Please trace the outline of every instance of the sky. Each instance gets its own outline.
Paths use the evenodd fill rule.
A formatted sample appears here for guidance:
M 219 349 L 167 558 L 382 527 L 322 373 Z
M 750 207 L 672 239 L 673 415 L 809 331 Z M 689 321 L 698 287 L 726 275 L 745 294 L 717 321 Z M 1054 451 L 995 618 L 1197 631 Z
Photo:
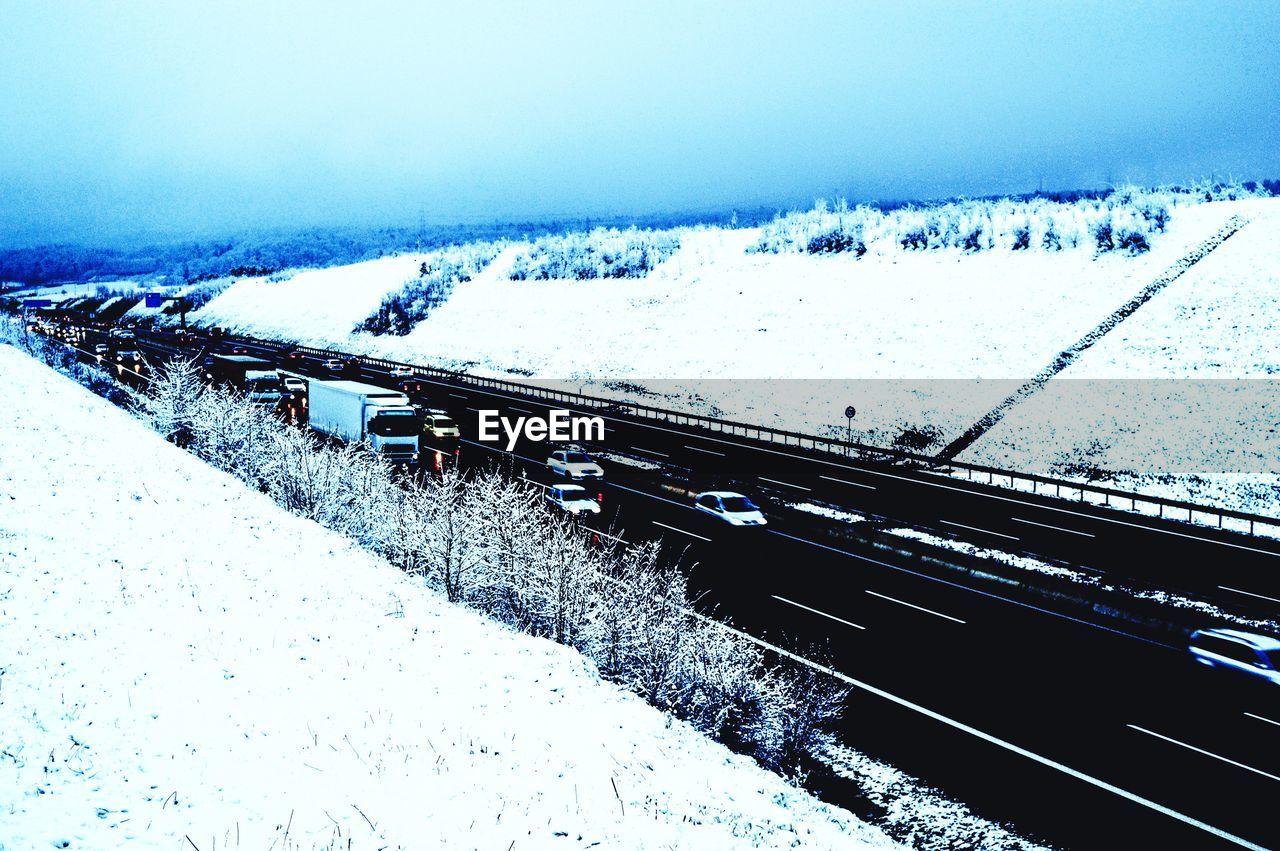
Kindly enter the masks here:
M 448 223 L 806 206 L 818 197 L 894 200 L 1225 177 L 1280 178 L 1280 3 L 1266 0 L 894 2 L 514 2 L 395 0 L 354 2 L 70 0 L 0 0 L 0 245 L 71 241 L 101 244 L 136 233 L 199 234 L 324 225 Z

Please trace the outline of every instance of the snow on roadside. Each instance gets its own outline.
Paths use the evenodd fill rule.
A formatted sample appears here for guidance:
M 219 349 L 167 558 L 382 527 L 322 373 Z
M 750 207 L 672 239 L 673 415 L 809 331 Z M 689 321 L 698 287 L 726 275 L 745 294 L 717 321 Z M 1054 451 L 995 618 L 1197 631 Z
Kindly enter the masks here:
M 0 397 L 11 412 L 0 447 L 0 834 L 11 847 L 175 847 L 189 836 L 197 847 L 349 847 L 583 848 L 892 847 L 888 840 L 841 809 L 829 807 L 601 680 L 577 654 L 556 644 L 520 636 L 445 602 L 344 539 L 292 515 L 158 438 L 130 416 L 8 347 L 0 346 Z
M 866 515 L 856 512 L 844 511 L 828 505 L 804 502 L 787 503 L 787 507 L 826 518 L 850 524 L 867 521 Z
M 883 530 L 887 534 L 899 536 L 982 559 L 997 561 L 1012 567 L 1070 581 L 1077 584 L 1092 586 L 1104 591 L 1114 592 L 1176 608 L 1194 611 L 1209 617 L 1280 635 L 1280 622 L 1271 619 L 1249 618 L 1231 613 L 1211 603 L 1164 590 L 1138 589 L 1106 582 L 1098 576 L 1081 570 L 1048 563 L 1034 558 L 989 548 L 911 528 L 894 528 Z

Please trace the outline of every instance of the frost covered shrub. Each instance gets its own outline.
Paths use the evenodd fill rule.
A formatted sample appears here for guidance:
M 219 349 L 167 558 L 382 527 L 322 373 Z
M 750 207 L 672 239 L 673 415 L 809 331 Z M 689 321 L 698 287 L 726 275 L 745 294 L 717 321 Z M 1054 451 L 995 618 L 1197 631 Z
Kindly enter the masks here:
M 140 405 L 141 415 L 158 431 L 216 467 L 256 487 L 290 511 L 350 537 L 425 582 L 453 602 L 466 605 L 512 627 L 572 647 L 593 661 L 602 675 L 714 737 L 753 755 L 765 766 L 796 777 L 827 738 L 825 732 L 838 717 L 846 691 L 822 674 L 770 666 L 759 644 L 694 611 L 682 572 L 664 560 L 657 542 L 623 548 L 603 548 L 591 540 L 591 532 L 550 511 L 531 487 L 495 471 L 420 478 L 397 475 L 382 459 L 358 446 L 340 446 L 285 422 L 233 392 L 204 386 L 192 363 L 176 361 L 158 370 Z
M 406 335 L 433 310 L 448 299 L 456 284 L 469 281 L 489 264 L 503 249 L 504 244 L 499 242 L 478 242 L 433 252 L 420 266 L 418 277 L 406 282 L 402 289 L 385 297 L 378 309 L 355 329 L 377 335 L 390 334 L 400 336 Z
M 850 253 L 860 258 L 867 250 L 866 231 L 872 220 L 880 215 L 879 211 L 868 207 L 849 208 L 845 201 L 838 201 L 833 209 L 828 209 L 826 202 L 820 200 L 813 210 L 806 213 L 792 213 L 778 218 L 763 227 L 761 238 L 747 251 L 774 253 L 799 252 L 811 254 Z
M 675 231 L 640 230 L 633 227 L 625 230 L 599 228 L 588 232 L 542 237 L 516 257 L 509 275 L 510 280 L 634 278 L 645 277 L 680 247 L 680 238 Z
M 963 200 L 920 206 L 911 205 L 886 211 L 868 206 L 849 207 L 843 200 L 832 207 L 820 200 L 812 210 L 782 214 L 763 227 L 759 240 L 747 249 L 749 253 L 850 253 L 859 257 L 870 251 L 917 251 L 955 249 L 971 253 L 990 250 L 1031 251 L 1055 251 L 1086 247 L 1100 253 L 1121 252 L 1134 255 L 1149 251 L 1156 236 L 1165 232 L 1175 206 L 1211 200 L 1234 200 L 1264 193 L 1261 187 L 1251 191 L 1243 184 L 1219 184 L 1151 189 L 1124 186 L 1097 196 L 1076 194 L 1063 198 L 1040 197 Z

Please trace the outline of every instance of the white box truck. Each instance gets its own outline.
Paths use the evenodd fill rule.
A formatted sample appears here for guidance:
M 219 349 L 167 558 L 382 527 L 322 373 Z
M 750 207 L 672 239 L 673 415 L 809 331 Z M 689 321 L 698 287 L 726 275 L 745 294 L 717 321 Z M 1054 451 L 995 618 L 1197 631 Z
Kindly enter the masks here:
M 372 450 L 393 461 L 412 463 L 418 461 L 420 425 L 418 413 L 405 394 L 368 384 L 346 380 L 328 381 L 312 379 L 309 383 L 309 415 L 311 428 L 349 443 L 367 442 Z

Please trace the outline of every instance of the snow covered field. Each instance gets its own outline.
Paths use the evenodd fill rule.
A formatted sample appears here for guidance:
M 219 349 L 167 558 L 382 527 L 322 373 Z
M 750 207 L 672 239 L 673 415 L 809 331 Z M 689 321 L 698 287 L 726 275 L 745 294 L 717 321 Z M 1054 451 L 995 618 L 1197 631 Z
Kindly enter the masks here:
M 10 348 L 0 345 L 0 397 L 12 415 L 0 440 L 0 811 L 0 848 L 187 847 L 328 848 L 831 848 L 892 847 L 882 835 L 801 792 L 598 678 L 578 655 L 558 645 L 517 635 L 453 606 L 333 534 L 292 515 L 160 439 L 128 415 Z
M 708 379 L 1015 379 L 1028 377 L 1245 204 L 1270 202 L 1221 202 L 1181 206 L 1150 252 L 1136 257 L 1110 254 L 1095 258 L 1088 247 L 1054 252 L 994 250 L 969 254 L 957 250 L 872 252 L 858 261 L 848 255 L 760 254 L 746 251 L 760 239 L 760 228 L 681 230 L 681 248 L 647 277 L 639 279 L 510 281 L 510 266 L 525 246 L 515 243 L 404 338 L 350 334 L 394 285 L 397 269 L 408 279 L 417 261 L 400 258 L 301 274 L 285 284 L 266 284 L 256 278 L 237 283 L 197 314 L 201 321 L 263 336 L 282 337 L 489 374 L 561 379 L 575 388 L 594 379 L 675 380 L 661 391 L 671 400 L 717 408 L 727 418 L 776 408 L 773 424 L 808 430 L 832 423 L 827 396 L 780 406 L 767 399 L 709 396 L 699 382 Z M 861 428 L 889 430 L 905 422 L 928 422 L 940 410 L 954 411 L 960 428 L 999 400 L 1003 385 L 966 387 L 938 402 L 913 391 L 859 406 Z
M 1280 199 L 1177 204 L 1167 227 L 1146 254 L 1096 253 L 1087 246 L 1058 251 L 873 249 L 864 256 L 753 253 L 763 229 L 681 228 L 679 249 L 645 278 L 510 281 L 512 265 L 527 245 L 515 242 L 404 337 L 351 333 L 388 294 L 413 276 L 421 257 L 414 255 L 298 274 L 283 283 L 250 278 L 233 284 L 194 317 L 244 332 L 487 374 L 529 378 L 549 385 L 804 432 L 844 436 L 844 405 L 856 405 L 855 438 L 887 445 L 911 426 L 933 426 L 941 444 L 956 436 L 1236 213 L 1251 223 L 1125 322 L 958 459 L 1063 476 L 1082 459 L 1119 485 L 1267 513 L 1280 509 L 1274 473 L 1276 398 L 1258 381 L 1259 403 L 1185 400 L 1187 387 L 1160 383 L 1107 389 L 1082 402 L 1069 378 L 1239 378 L 1271 375 L 1280 369 L 1273 293 L 1280 271 Z
M 958 460 L 1029 471 L 1052 472 L 1056 460 L 1084 457 L 1117 486 L 1271 514 L 1280 506 L 1280 317 L 1280 201 L 1262 200 L 1235 204 L 1251 222 L 1076 361 L 1036 395 L 1025 401 Z

